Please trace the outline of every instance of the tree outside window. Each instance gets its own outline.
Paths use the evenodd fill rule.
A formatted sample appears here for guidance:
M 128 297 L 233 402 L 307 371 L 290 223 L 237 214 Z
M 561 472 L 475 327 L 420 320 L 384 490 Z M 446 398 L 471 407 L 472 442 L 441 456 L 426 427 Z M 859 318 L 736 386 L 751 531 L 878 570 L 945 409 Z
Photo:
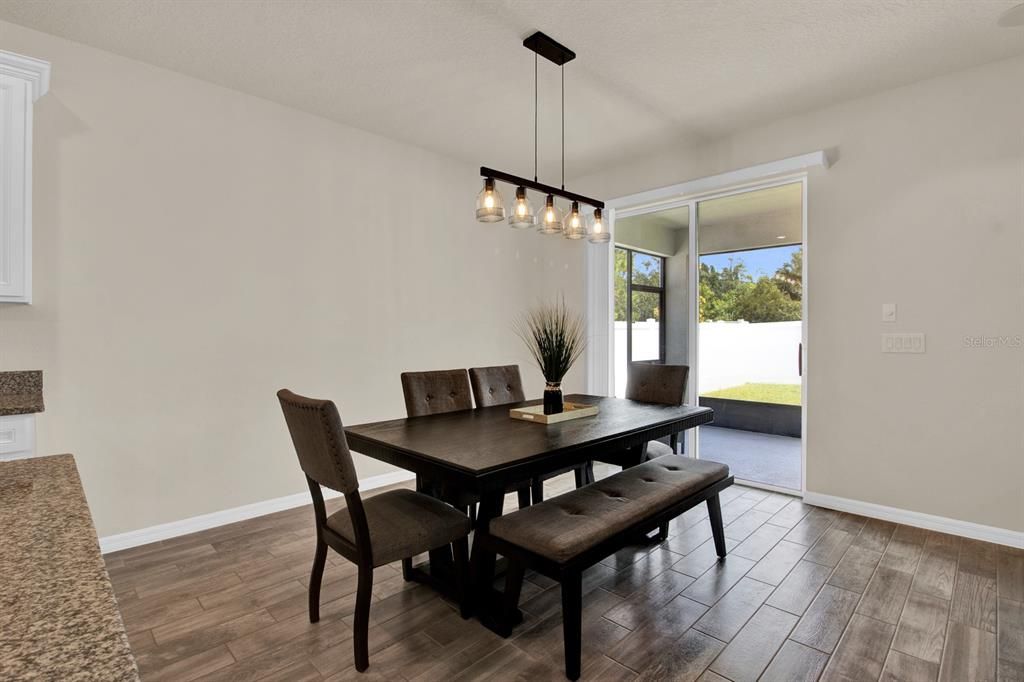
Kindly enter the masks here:
M 741 252 L 729 260 L 729 265 L 718 268 L 705 262 L 700 263 L 699 283 L 700 321 L 731 321 L 744 320 L 751 323 L 801 320 L 802 313 L 802 248 L 798 248 L 791 255 L 789 261 L 779 267 L 771 277 L 765 275 L 755 278 L 748 272 Z

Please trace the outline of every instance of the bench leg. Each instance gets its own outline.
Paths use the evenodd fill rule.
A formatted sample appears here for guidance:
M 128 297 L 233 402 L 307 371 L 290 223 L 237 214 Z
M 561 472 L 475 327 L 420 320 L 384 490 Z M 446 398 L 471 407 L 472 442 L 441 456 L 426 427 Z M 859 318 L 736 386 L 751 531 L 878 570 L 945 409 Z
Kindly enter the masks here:
M 726 549 L 723 522 L 719 498 L 718 493 L 707 499 L 709 518 L 712 528 L 713 537 L 717 555 L 721 558 L 726 557 Z
M 664 523 L 660 524 L 657 539 L 658 542 L 662 542 L 668 538 L 669 532 L 669 522 Z
M 582 573 L 577 571 L 563 576 L 561 582 L 565 668 L 566 677 L 571 680 L 579 679 L 581 672 L 581 641 L 582 619 Z
M 670 439 L 670 444 L 673 454 L 679 454 L 679 447 L 678 449 L 679 441 L 679 434 L 671 434 Z

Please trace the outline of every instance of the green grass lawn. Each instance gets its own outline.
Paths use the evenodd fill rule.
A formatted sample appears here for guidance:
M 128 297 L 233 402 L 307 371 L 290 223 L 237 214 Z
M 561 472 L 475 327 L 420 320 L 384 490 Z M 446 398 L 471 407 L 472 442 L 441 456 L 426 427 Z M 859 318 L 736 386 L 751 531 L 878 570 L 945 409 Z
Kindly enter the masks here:
M 747 383 L 742 385 L 701 394 L 707 397 L 741 400 L 757 402 L 796 405 L 801 405 L 801 386 L 797 384 L 781 384 Z

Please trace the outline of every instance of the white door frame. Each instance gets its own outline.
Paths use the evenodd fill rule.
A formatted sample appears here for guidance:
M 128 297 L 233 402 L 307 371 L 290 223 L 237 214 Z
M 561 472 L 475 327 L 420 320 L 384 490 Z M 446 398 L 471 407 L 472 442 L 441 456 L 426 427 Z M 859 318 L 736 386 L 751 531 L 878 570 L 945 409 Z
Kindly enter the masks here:
M 586 249 L 584 270 L 585 281 L 586 317 L 590 342 L 586 360 L 586 391 L 591 394 L 610 395 L 613 387 L 614 329 L 613 319 L 615 219 L 686 206 L 690 213 L 689 254 L 697 254 L 698 219 L 696 207 L 698 202 L 797 182 L 802 183 L 802 243 L 804 255 L 802 310 L 803 377 L 802 383 L 801 494 L 806 493 L 807 396 L 808 302 L 807 272 L 808 246 L 808 197 L 807 172 L 814 168 L 828 168 L 830 164 L 823 150 L 621 197 L 606 203 L 606 213 L 612 238 L 606 248 Z M 690 304 L 689 309 L 688 332 L 688 360 L 695 367 L 699 351 L 697 306 Z M 699 377 L 695 374 L 688 387 L 687 401 L 694 405 L 697 398 Z M 687 452 L 697 452 L 697 428 L 686 432 Z M 691 296 L 697 289 L 697 267 L 688 267 L 688 290 Z M 754 483 L 759 487 L 773 487 Z

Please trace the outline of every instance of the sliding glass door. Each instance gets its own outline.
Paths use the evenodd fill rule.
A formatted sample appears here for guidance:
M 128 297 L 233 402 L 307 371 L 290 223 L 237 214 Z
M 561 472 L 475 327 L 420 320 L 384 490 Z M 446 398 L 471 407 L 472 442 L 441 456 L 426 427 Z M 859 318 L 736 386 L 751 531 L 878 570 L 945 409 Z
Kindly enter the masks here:
M 799 492 L 803 488 L 804 368 L 802 360 L 806 342 L 804 261 L 805 255 L 806 178 L 801 177 L 693 198 L 681 197 L 653 206 L 615 208 L 614 306 L 613 371 L 615 395 L 624 396 L 629 361 L 648 361 L 691 366 L 686 402 L 714 407 L 717 417 L 712 425 L 689 431 L 685 440 L 687 454 L 729 463 L 736 478 L 765 488 Z
M 698 360 L 694 377 L 699 388 L 699 403 L 715 410 L 714 424 L 700 428 L 699 456 L 728 464 L 736 479 L 790 491 L 801 491 L 801 480 L 803 288 L 803 184 L 796 182 L 697 202 Z

